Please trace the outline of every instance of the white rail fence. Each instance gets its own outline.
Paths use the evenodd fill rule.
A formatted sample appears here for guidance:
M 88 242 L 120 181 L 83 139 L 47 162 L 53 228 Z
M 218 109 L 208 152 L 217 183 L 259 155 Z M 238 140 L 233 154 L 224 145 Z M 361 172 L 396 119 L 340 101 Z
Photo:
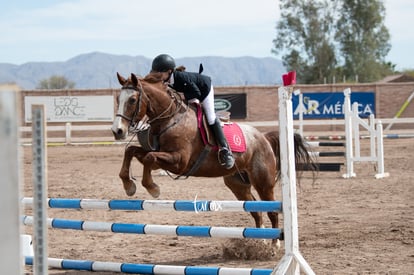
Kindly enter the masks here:
M 57 132 L 64 133 L 64 137 L 62 134 L 58 137 L 49 136 L 47 140 L 51 143 L 60 143 L 69 144 L 85 142 L 98 143 L 102 142 L 105 143 L 120 143 L 114 141 L 111 131 L 111 124 L 93 125 L 73 125 L 69 122 L 64 125 L 47 125 L 47 132 Z M 331 120 L 296 120 L 293 122 L 294 126 L 303 129 L 303 126 L 319 126 L 323 125 L 338 126 L 345 126 L 345 119 L 333 119 Z M 413 135 L 407 137 L 414 137 L 414 118 L 382 118 L 375 121 L 380 120 L 383 125 L 391 124 L 413 124 Z M 279 121 L 259 121 L 251 122 L 247 121 L 241 123 L 250 125 L 254 127 L 279 127 Z M 19 131 L 25 136 L 21 139 L 22 143 L 26 144 L 31 142 L 31 136 L 24 137 L 31 134 L 32 130 L 32 126 L 22 126 Z M 85 132 L 86 135 L 80 134 L 76 137 L 74 137 L 74 132 Z M 95 132 L 92 136 L 86 133 L 92 133 Z

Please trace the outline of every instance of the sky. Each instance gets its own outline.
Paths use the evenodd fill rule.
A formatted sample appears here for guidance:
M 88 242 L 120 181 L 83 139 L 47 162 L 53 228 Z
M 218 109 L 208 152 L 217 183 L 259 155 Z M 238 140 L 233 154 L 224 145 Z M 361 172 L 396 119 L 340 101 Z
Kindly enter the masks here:
M 281 58 L 271 52 L 273 45 L 272 41 L 276 36 L 275 26 L 279 16 L 278 0 L 210 0 L 206 1 L 192 0 L 48 0 L 26 0 L 10 1 L 0 3 L 0 63 L 10 63 L 18 65 L 29 62 L 42 62 L 65 61 L 80 54 L 98 51 L 111 54 L 137 56 L 152 58 L 161 53 L 167 53 L 176 58 L 206 56 L 214 56 L 235 57 L 244 56 Z M 391 47 L 387 60 L 397 65 L 397 69 L 414 69 L 414 58 L 412 52 L 414 45 L 414 32 L 411 28 L 414 24 L 414 0 L 384 0 L 387 13 L 385 23 L 391 34 Z

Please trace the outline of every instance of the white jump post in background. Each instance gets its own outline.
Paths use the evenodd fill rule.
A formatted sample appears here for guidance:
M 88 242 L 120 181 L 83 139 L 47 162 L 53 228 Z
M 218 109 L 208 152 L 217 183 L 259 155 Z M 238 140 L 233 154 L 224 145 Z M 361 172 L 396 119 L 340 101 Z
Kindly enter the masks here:
M 292 101 L 292 91 L 287 87 L 281 87 L 278 89 L 279 101 L 279 125 L 281 176 L 282 189 L 283 207 L 284 229 L 284 236 L 285 254 L 281 261 L 271 275 L 300 274 L 300 269 L 307 274 L 315 274 L 304 258 L 302 256 L 299 251 L 298 224 L 297 202 L 296 195 L 296 176 L 295 163 L 294 140 L 293 120 Z
M 375 162 L 377 166 L 377 173 L 374 178 L 380 179 L 390 175 L 384 171 L 384 162 L 383 139 L 383 129 L 381 121 L 375 122 L 375 118 L 373 114 L 370 114 L 369 123 L 359 117 L 358 108 L 358 103 L 354 102 L 352 106 L 350 97 L 351 93 L 351 88 L 344 89 L 344 111 L 345 123 L 346 145 L 346 165 L 347 173 L 342 176 L 345 178 L 349 178 L 356 177 L 353 166 L 354 162 Z M 361 156 L 360 143 L 360 125 L 369 132 L 370 142 L 370 156 Z
M 20 225 L 19 214 L 20 216 L 19 190 L 21 182 L 20 168 L 20 151 L 18 134 L 19 116 L 17 110 L 19 94 L 17 87 L 8 85 L 0 85 L 0 173 L 1 177 L 0 208 L 0 217 L 2 221 L 2 227 L 0 231 L 0 256 L 1 274 L 22 274 L 23 259 L 20 250 Z
M 32 132 L 33 172 L 33 186 L 34 198 L 33 202 L 34 206 L 34 238 L 35 242 L 34 247 L 34 275 L 44 275 L 48 274 L 48 261 L 47 222 L 47 167 L 46 116 L 44 105 L 32 105 Z

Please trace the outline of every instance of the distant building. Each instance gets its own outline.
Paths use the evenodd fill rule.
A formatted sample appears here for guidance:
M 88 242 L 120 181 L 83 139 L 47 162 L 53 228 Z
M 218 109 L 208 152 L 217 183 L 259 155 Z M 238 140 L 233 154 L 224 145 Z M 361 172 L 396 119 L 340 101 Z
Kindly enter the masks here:
M 387 76 L 383 79 L 377 82 L 378 83 L 392 83 L 409 82 L 414 82 L 414 77 L 404 74 L 398 74 L 396 75 L 391 75 Z

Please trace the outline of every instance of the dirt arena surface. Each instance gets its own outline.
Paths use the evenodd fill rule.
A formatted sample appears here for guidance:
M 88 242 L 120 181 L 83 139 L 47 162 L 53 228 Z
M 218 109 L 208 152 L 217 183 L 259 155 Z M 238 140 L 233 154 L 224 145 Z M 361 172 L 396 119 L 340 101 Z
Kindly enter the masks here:
M 301 253 L 317 274 L 414 274 L 414 139 L 384 139 L 385 153 L 385 170 L 390 173 L 390 177 L 378 180 L 374 179 L 375 172 L 372 163 L 355 164 L 356 179 L 341 179 L 344 169 L 340 172 L 320 173 L 314 185 L 309 173 L 305 173 L 298 191 L 299 232 Z M 283 246 L 274 256 L 257 249 L 223 239 L 123 234 L 49 229 L 49 257 L 119 262 L 177 265 L 273 268 L 284 254 Z M 112 199 L 127 199 L 118 175 L 125 146 L 82 146 L 48 147 L 48 177 L 49 197 Z M 134 212 L 94 210 L 69 210 L 49 209 L 49 217 L 96 221 L 178 225 L 199 225 L 253 227 L 254 223 L 249 213 L 223 212 L 190 213 L 184 212 Z M 234 200 L 233 196 L 220 179 L 196 178 L 175 181 L 154 171 L 155 181 L 161 186 L 161 200 Z M 31 170 L 32 147 L 24 147 L 24 195 L 32 197 Z M 139 182 L 135 199 L 152 199 L 140 185 L 141 167 L 138 162 L 134 160 L 132 172 Z M 223 255 L 223 247 L 233 249 L 235 245 L 241 254 L 249 255 L 249 260 Z M 48 274 L 90 274 L 87 272 L 53 270 Z M 368 141 L 362 140 L 363 149 L 369 148 Z M 25 267 L 26 274 L 32 274 L 32 267 Z M 281 200 L 281 191 L 279 187 L 276 200 Z M 32 227 L 25 227 L 25 232 L 31 234 Z M 31 210 L 25 210 L 25 214 L 31 214 Z M 92 274 L 113 274 L 97 272 Z

